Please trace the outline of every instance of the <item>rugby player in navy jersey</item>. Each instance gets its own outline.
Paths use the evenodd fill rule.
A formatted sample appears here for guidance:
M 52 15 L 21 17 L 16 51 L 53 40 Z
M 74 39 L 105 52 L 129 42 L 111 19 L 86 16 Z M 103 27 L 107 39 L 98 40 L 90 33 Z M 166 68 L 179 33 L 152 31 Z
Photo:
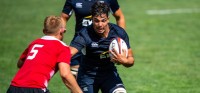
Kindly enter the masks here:
M 84 55 L 83 54 L 83 59 L 80 64 L 79 70 L 78 72 L 77 81 L 84 93 L 96 93 L 100 90 L 104 93 L 126 93 L 126 91 L 122 81 L 119 75 L 115 66 L 115 63 L 121 64 L 126 67 L 130 67 L 134 65 L 134 60 L 132 50 L 129 43 L 129 38 L 127 34 L 124 29 L 115 24 L 109 23 L 109 6 L 105 3 L 96 2 L 92 7 L 91 9 L 92 17 L 92 25 L 88 26 L 85 28 L 81 29 L 80 33 L 73 39 L 70 45 L 70 49 L 72 54 L 73 55 L 79 52 L 77 51 L 82 51 Z M 111 58 L 110 58 L 108 50 L 109 50 L 109 45 L 111 41 L 114 37 L 119 37 L 123 39 L 127 44 L 128 48 L 128 51 L 125 51 L 124 50 L 122 54 L 118 54 L 114 49 L 111 53 L 115 56 Z M 126 52 L 128 52 L 128 56 L 126 57 Z
M 118 25 L 123 28 L 125 28 L 125 19 L 123 14 L 121 10 L 117 1 L 118 0 L 66 0 L 65 4 L 62 11 L 61 16 L 67 22 L 70 18 L 72 14 L 73 11 L 75 14 L 76 23 L 75 28 L 75 33 L 74 37 L 76 37 L 78 32 L 84 27 L 92 24 L 91 13 L 90 14 L 91 7 L 96 1 L 103 2 L 107 3 L 110 7 L 110 9 L 112 12 L 112 13 L 116 20 L 117 25 Z M 72 57 L 71 64 L 72 73 L 75 75 L 76 75 L 79 65 L 79 64 L 81 60 L 81 51 L 74 56 Z

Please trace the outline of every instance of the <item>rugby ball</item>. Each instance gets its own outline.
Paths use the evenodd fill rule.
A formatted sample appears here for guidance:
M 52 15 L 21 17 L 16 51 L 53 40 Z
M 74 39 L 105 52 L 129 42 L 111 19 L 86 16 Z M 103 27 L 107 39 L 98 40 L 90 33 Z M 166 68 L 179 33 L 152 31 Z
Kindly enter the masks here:
M 117 38 L 113 38 L 110 43 L 109 47 L 109 51 L 112 51 L 114 48 L 117 52 L 117 53 L 121 54 L 123 49 L 126 51 L 126 58 L 128 55 L 128 49 L 127 45 L 125 41 L 119 37 L 115 37 Z M 114 56 L 109 52 L 110 57 Z

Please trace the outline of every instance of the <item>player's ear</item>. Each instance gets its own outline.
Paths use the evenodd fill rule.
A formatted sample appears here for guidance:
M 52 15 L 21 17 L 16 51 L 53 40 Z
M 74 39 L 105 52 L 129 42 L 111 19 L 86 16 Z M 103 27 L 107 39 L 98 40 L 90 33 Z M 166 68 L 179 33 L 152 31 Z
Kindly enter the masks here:
M 63 27 L 61 27 L 59 31 L 61 32 L 59 33 L 65 33 L 66 31 L 67 30 Z
M 43 33 L 46 35 L 47 30 L 45 29 L 43 29 Z

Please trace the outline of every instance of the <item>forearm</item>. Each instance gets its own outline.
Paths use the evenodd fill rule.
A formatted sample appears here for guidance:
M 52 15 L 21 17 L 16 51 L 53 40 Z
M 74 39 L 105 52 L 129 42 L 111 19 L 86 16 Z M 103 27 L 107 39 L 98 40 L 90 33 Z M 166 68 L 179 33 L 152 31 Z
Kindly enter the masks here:
M 126 53 L 124 52 L 121 53 L 123 54 L 118 54 L 114 49 L 113 53 L 111 50 L 111 52 L 113 56 L 112 58 L 111 56 L 111 61 L 117 63 L 117 64 L 121 64 L 126 67 L 130 67 L 134 65 L 134 59 L 132 51 L 132 49 L 128 49 L 128 55 L 126 58 Z
M 78 51 L 75 47 L 71 47 L 70 45 L 71 56 L 74 56 Z
M 61 15 L 61 19 L 62 17 L 64 21 L 66 24 L 67 22 L 70 18 L 71 16 L 64 13 L 61 13 L 60 17 Z
M 126 28 L 125 17 L 121 10 L 122 9 L 118 9 L 113 15 L 115 18 L 117 25 L 123 28 L 124 30 Z
M 123 28 L 124 30 L 126 28 L 125 19 L 123 15 L 121 16 L 117 19 L 116 18 L 117 25 Z
M 82 93 L 82 92 L 75 79 L 70 70 L 70 65 L 66 63 L 62 62 L 61 61 L 58 65 L 60 73 L 61 79 L 62 77 L 63 82 L 68 88 L 69 89 L 70 89 L 72 93 Z
M 128 49 L 128 55 L 126 59 L 127 60 L 122 61 L 123 63 L 122 64 L 126 67 L 130 67 L 134 65 L 134 58 L 133 54 L 132 49 Z
M 68 74 L 67 76 L 62 77 L 62 79 L 65 85 L 70 89 L 72 93 L 82 93 L 82 91 L 78 85 L 73 75 L 72 74 Z
M 130 67 L 134 65 L 134 60 L 133 56 L 128 56 L 127 59 L 127 61 L 125 61 L 122 63 L 121 64 L 126 67 Z

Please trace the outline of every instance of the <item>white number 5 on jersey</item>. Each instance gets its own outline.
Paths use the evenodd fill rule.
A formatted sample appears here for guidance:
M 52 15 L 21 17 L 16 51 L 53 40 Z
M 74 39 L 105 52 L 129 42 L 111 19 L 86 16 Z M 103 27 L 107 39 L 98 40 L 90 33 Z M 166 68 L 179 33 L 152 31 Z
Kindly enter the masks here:
M 38 52 L 38 48 L 42 48 L 44 45 L 35 44 L 32 48 L 30 52 L 31 53 L 33 54 L 31 55 L 30 55 L 26 58 L 30 60 L 34 58 L 35 58 L 35 57 Z

